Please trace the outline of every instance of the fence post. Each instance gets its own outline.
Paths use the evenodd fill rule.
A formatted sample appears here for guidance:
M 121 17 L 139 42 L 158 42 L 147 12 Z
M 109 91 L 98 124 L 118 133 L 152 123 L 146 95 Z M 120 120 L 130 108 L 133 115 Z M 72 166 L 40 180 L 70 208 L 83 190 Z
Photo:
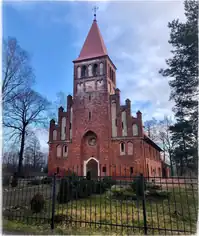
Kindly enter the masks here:
M 144 227 L 144 234 L 147 235 L 147 223 L 146 212 L 146 208 L 145 193 L 145 182 L 143 174 L 140 174 L 141 185 L 142 191 L 141 190 L 142 194 L 142 201 L 143 211 Z
M 54 230 L 54 222 L 55 208 L 56 194 L 56 173 L 54 173 L 53 180 L 53 186 L 52 201 L 52 209 L 51 224 L 51 230 Z

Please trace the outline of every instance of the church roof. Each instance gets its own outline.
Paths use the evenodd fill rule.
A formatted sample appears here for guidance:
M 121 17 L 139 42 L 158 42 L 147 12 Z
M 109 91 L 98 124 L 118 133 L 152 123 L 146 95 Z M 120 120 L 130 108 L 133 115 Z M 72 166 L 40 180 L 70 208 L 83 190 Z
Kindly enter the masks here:
M 78 61 L 86 59 L 94 58 L 108 55 L 106 47 L 104 43 L 104 41 L 101 34 L 96 20 L 94 20 L 91 27 L 86 39 L 82 48 L 79 57 L 74 61 Z

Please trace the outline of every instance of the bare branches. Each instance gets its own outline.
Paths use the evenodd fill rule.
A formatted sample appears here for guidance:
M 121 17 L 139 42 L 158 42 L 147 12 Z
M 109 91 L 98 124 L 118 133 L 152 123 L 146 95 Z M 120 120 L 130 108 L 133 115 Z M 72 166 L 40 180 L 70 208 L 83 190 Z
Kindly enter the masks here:
M 6 103 L 13 101 L 15 98 L 16 94 L 18 94 L 18 90 L 31 84 L 34 82 L 34 75 L 32 69 L 29 65 L 29 57 L 26 51 L 23 50 L 18 44 L 17 40 L 14 38 L 8 38 L 8 41 L 4 40 L 3 45 L 3 73 L 2 78 L 3 76 L 2 85 L 2 102 L 4 107 L 8 104 Z

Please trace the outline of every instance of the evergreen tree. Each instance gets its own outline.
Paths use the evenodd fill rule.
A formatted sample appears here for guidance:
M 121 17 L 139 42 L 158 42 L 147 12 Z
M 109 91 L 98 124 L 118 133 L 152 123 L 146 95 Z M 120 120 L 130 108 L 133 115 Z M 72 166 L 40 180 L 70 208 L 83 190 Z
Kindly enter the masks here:
M 180 22 L 179 19 L 171 21 L 168 25 L 170 32 L 170 38 L 169 42 L 172 46 L 172 58 L 166 60 L 167 68 L 165 69 L 161 69 L 160 72 L 162 75 L 170 78 L 169 83 L 171 90 L 170 99 L 176 103 L 173 109 L 177 123 L 170 127 L 172 134 L 172 140 L 175 147 L 174 152 L 174 156 L 176 163 L 179 166 L 180 174 L 184 174 L 187 168 L 191 165 L 197 169 L 197 134 L 198 112 L 197 90 L 198 82 L 198 2 L 195 0 L 186 0 L 184 3 L 186 22 Z

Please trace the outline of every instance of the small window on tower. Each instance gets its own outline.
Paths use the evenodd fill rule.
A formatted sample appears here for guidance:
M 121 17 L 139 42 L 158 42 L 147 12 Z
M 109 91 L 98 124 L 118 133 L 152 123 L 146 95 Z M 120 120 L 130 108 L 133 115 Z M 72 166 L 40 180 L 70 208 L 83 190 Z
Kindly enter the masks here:
M 89 93 L 89 102 L 91 99 L 91 95 Z
M 122 143 L 120 143 L 120 155 L 124 155 L 125 153 L 125 145 L 122 141 Z
M 85 64 L 82 68 L 82 69 L 81 73 L 82 71 L 81 76 L 84 77 L 86 76 L 86 68 Z
M 69 129 L 71 129 L 71 124 L 70 122 Z
M 93 75 L 96 76 L 97 74 L 97 70 L 98 66 L 99 65 L 95 64 L 93 66 Z
M 103 75 L 103 63 L 100 63 L 100 75 Z

